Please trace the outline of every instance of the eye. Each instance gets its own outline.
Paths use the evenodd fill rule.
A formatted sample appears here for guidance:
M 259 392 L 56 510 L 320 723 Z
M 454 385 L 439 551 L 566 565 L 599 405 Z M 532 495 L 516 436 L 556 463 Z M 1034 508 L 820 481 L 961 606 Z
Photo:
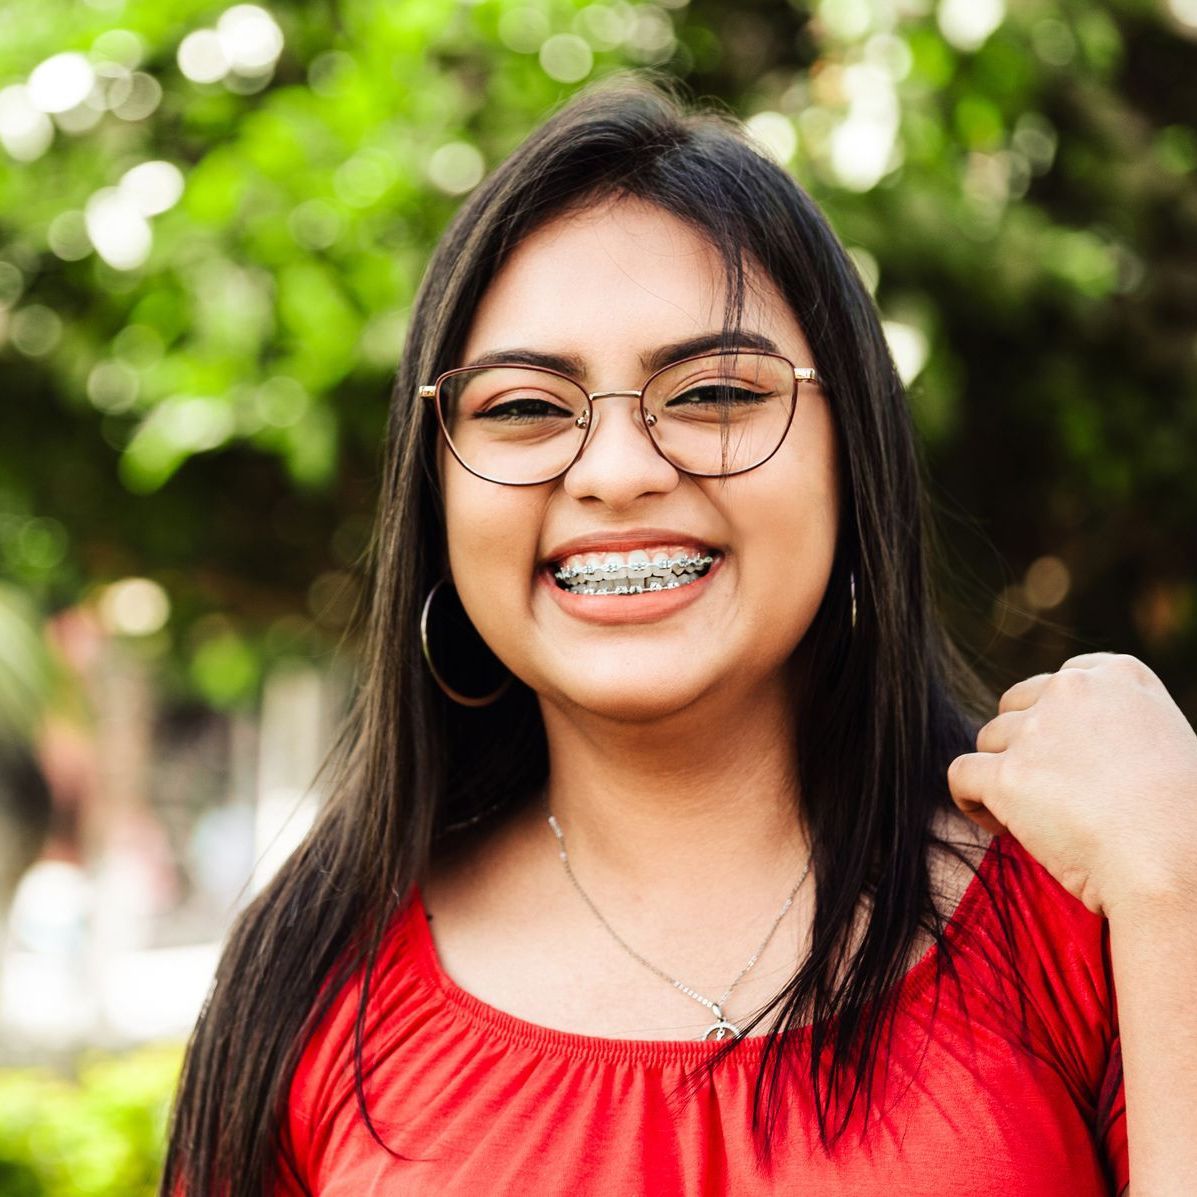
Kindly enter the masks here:
M 485 409 L 474 413 L 473 419 L 529 423 L 557 417 L 574 418 L 571 411 L 544 399 L 526 397 L 497 403 Z
M 666 407 L 685 406 L 760 404 L 770 399 L 768 393 L 758 393 L 736 385 L 725 383 L 713 383 L 694 387 L 671 399 L 666 403 Z

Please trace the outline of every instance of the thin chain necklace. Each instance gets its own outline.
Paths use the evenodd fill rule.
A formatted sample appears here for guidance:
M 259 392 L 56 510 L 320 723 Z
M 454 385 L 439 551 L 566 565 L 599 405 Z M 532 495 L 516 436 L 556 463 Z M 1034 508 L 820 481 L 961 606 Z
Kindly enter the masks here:
M 602 914 L 577 880 L 570 864 L 562 831 L 555 817 L 551 814 L 546 818 L 558 841 L 560 859 L 573 886 L 600 922 L 620 946 L 642 965 L 709 1010 L 716 1020 L 702 1033 L 701 1040 L 722 1040 L 729 1036 L 740 1037 L 741 1030 L 724 1015 L 723 1005 L 733 990 L 755 964 L 775 934 L 810 869 L 812 856 L 808 855 L 806 866 L 783 905 L 766 936 L 743 968 L 718 1000 L 711 1000 L 654 965 L 624 941 Z

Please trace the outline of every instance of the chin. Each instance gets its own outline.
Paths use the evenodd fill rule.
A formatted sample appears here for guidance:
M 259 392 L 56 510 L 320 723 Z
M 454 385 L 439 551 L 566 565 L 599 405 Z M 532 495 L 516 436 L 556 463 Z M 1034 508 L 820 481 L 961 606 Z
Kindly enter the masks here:
M 581 685 L 576 678 L 564 684 L 543 690 L 550 698 L 599 717 L 615 721 L 632 723 L 653 722 L 681 712 L 711 690 L 714 684 L 711 678 L 681 678 L 675 673 L 657 678 L 641 677 L 634 686 L 629 686 L 626 674 L 613 672 L 611 677 L 590 677 Z

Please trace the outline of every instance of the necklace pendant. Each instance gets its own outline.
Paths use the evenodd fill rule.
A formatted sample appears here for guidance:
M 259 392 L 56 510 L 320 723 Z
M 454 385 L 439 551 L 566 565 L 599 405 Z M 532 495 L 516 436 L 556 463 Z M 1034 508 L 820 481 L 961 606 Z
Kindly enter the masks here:
M 715 1040 L 720 1041 L 730 1037 L 739 1037 L 741 1032 L 739 1028 L 724 1017 L 720 1006 L 716 1005 L 711 1008 L 717 1020 L 706 1030 L 702 1036 L 703 1041 Z

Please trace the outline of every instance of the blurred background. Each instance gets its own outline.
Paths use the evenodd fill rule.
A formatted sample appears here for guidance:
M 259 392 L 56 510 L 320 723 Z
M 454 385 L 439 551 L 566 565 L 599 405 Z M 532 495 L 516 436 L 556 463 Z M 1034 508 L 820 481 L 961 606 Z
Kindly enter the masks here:
M 306 829 L 322 796 L 311 782 L 354 683 L 354 645 L 347 629 L 361 590 L 389 388 L 423 262 L 461 197 L 571 91 L 618 68 L 654 68 L 732 109 L 823 206 L 874 293 L 920 429 L 942 545 L 937 570 L 947 619 L 978 670 L 998 690 L 1087 650 L 1133 652 L 1156 671 L 1192 721 L 1197 709 L 1197 0 L 746 0 L 354 0 L 226 6 L 201 0 L 5 0 L 0 42 L 0 942 L 0 1196 L 152 1193 L 167 1097 L 228 923 Z

